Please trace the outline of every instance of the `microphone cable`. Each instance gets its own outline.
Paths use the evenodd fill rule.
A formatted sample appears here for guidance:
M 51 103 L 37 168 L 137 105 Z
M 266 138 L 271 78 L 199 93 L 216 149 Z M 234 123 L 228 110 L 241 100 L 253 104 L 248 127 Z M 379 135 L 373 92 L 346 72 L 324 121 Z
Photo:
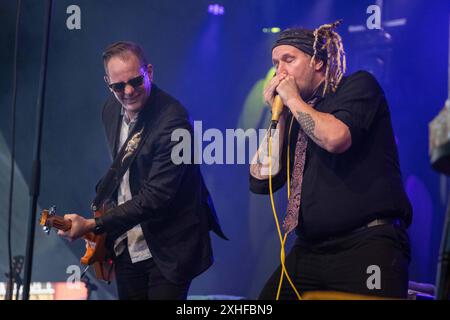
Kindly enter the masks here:
M 285 244 L 287 236 L 286 232 L 283 237 L 279 223 L 278 216 L 276 211 L 274 198 L 273 195 L 272 170 L 272 163 L 271 159 L 272 153 L 272 129 L 270 125 L 268 136 L 268 148 L 269 170 L 269 190 L 272 209 L 281 247 L 280 255 L 281 267 L 282 268 L 278 287 L 277 292 L 276 300 L 279 300 L 282 285 L 284 276 L 285 275 L 290 285 L 294 291 L 299 301 L 302 299 L 300 293 L 299 293 L 289 275 L 285 265 Z M 290 162 L 290 142 L 292 126 L 294 117 L 292 117 L 290 122 L 288 135 L 287 156 L 287 186 L 288 200 L 290 196 L 290 168 L 289 170 Z

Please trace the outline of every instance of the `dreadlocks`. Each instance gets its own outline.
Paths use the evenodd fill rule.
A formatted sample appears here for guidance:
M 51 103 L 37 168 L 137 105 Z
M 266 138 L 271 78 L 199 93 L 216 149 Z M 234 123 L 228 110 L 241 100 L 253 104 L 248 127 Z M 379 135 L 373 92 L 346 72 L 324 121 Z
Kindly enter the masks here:
M 277 46 L 282 45 L 291 45 L 311 56 L 311 66 L 315 59 L 323 61 L 326 67 L 325 74 L 325 82 L 323 95 L 331 91 L 335 92 L 342 78 L 346 71 L 346 59 L 341 36 L 334 30 L 341 24 L 342 20 L 339 20 L 333 23 L 322 25 L 313 31 L 299 28 L 291 29 L 287 29 L 281 32 L 272 49 Z
M 325 83 L 323 95 L 325 95 L 330 89 L 334 92 L 336 91 L 337 87 L 346 71 L 346 58 L 341 37 L 334 29 L 342 23 L 342 19 L 330 24 L 325 24 L 314 30 L 314 45 L 313 43 L 314 54 L 311 59 L 311 65 L 317 54 L 317 46 L 321 38 L 325 40 L 321 47 L 323 49 L 327 52 L 326 70 L 325 77 Z

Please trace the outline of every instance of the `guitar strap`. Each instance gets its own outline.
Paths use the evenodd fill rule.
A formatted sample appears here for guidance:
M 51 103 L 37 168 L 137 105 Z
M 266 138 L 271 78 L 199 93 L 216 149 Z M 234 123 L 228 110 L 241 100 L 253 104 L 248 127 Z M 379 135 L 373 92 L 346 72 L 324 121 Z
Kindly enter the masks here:
M 150 131 L 151 124 L 147 123 L 146 125 L 143 116 L 133 129 L 117 154 L 112 164 L 107 173 L 100 183 L 97 194 L 92 204 L 91 208 L 93 211 L 97 211 L 99 207 L 106 203 L 111 197 L 120 184 L 122 177 L 128 169 L 141 149 Z

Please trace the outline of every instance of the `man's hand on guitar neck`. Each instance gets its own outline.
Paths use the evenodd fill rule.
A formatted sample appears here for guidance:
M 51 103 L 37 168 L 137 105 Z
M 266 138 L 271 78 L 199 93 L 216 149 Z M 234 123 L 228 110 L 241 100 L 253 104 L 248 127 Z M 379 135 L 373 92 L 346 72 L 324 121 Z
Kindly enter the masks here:
M 65 232 L 60 230 L 58 231 L 58 235 L 70 241 L 72 241 L 84 236 L 86 234 L 93 231 L 96 225 L 95 220 L 93 219 L 86 219 L 76 214 L 66 214 L 63 219 L 71 220 L 72 224 L 70 229 Z

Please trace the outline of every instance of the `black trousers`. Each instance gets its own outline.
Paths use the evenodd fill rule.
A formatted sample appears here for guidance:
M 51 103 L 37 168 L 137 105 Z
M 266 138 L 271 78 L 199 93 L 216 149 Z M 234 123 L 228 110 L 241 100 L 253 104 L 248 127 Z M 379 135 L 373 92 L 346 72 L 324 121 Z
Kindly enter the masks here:
M 171 282 L 164 277 L 152 258 L 136 263 L 132 263 L 127 248 L 123 253 L 114 259 L 115 265 L 115 271 L 119 300 L 186 300 L 190 285 L 190 281 L 185 283 L 179 284 Z
M 408 270 L 410 259 L 410 246 L 408 234 L 404 228 L 390 224 L 370 228 L 342 237 L 315 243 L 309 243 L 298 238 L 285 260 L 286 269 L 297 290 L 301 292 L 318 290 L 323 291 L 336 291 L 395 298 L 406 298 L 408 287 Z M 268 300 L 275 300 L 280 279 L 281 265 L 272 275 L 261 292 L 259 299 Z M 295 293 L 285 276 L 280 294 L 280 299 L 298 299 Z

